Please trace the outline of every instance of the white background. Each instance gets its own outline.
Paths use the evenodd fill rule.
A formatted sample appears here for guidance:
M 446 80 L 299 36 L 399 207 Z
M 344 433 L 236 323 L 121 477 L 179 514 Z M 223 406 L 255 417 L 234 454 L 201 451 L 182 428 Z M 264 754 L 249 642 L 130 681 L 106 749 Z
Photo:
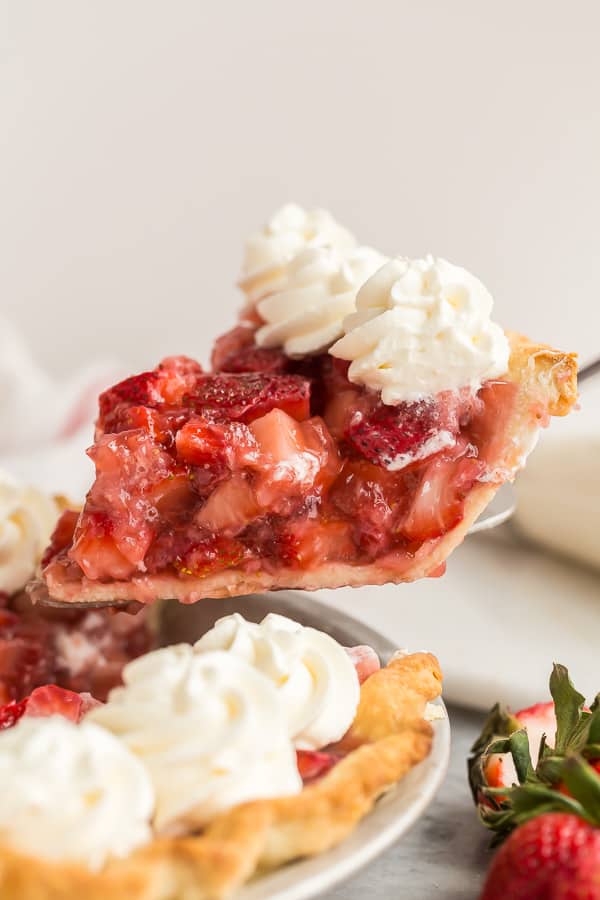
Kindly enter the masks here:
M 2 154 L 0 170 L 0 307 L 25 328 L 40 357 L 58 373 L 99 354 L 136 366 L 152 365 L 161 355 L 183 351 L 206 358 L 211 336 L 229 325 L 239 301 L 234 287 L 244 236 L 285 200 L 328 207 L 363 240 L 387 252 L 442 254 L 476 272 L 494 292 L 499 321 L 587 357 L 600 351 L 600 291 L 598 286 L 600 118 L 600 5 L 595 2 L 417 0 L 329 0 L 226 2 L 133 2 L 129 0 L 2 0 L 0 25 Z

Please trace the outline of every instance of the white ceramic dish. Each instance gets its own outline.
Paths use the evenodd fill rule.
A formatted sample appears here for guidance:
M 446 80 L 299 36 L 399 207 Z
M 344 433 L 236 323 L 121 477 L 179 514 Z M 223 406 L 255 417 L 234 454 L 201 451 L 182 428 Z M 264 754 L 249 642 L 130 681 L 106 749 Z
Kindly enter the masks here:
M 271 874 L 257 878 L 236 894 L 236 900 L 302 900 L 315 897 L 351 875 L 372 860 L 403 835 L 425 811 L 443 781 L 448 766 L 450 747 L 450 727 L 447 717 L 434 723 L 435 735 L 432 753 L 399 784 L 379 801 L 373 810 L 346 840 L 329 852 L 287 866 Z M 397 649 L 387 638 L 344 613 L 321 604 L 308 594 L 281 592 L 229 600 L 203 601 L 189 608 L 178 604 L 166 605 L 163 616 L 163 638 L 165 643 L 194 640 L 208 629 L 218 617 L 237 611 L 257 622 L 268 612 L 277 612 L 326 631 L 346 645 L 366 643 L 375 648 L 384 662 Z

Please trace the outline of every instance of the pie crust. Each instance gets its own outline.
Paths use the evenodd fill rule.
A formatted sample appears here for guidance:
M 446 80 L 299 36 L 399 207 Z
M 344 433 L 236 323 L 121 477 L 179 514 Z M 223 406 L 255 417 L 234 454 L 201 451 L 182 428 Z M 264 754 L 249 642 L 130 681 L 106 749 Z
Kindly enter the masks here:
M 46 587 L 51 599 L 64 602 L 91 603 L 110 603 L 131 601 L 152 602 L 158 598 L 171 598 L 189 604 L 206 597 L 214 598 L 244 595 L 279 589 L 316 589 L 408 582 L 440 573 L 440 568 L 505 481 L 512 480 L 534 444 L 539 428 L 547 424 L 549 417 L 566 415 L 577 401 L 577 370 L 576 355 L 558 351 L 514 333 L 507 333 L 511 346 L 508 380 L 518 385 L 516 400 L 493 461 L 495 475 L 473 486 L 466 497 L 463 519 L 441 537 L 424 542 L 411 556 L 392 552 L 370 563 L 356 564 L 328 561 L 305 570 L 281 567 L 274 571 L 247 572 L 233 567 L 200 577 L 179 577 L 175 574 L 135 575 L 128 581 L 96 581 L 83 577 L 65 577 L 60 573 L 45 572 Z
M 52 862 L 18 853 L 6 846 L 0 846 L 0 898 L 11 900 L 72 900 L 76 897 L 97 900 L 218 900 L 231 894 L 251 877 L 298 858 L 320 854 L 342 841 L 372 808 L 376 800 L 429 754 L 434 730 L 424 718 L 426 704 L 440 695 L 442 675 L 436 658 L 427 652 L 394 657 L 387 666 L 370 676 L 361 687 L 361 697 L 354 723 L 338 748 L 348 753 L 329 773 L 294 796 L 260 800 L 242 804 L 219 816 L 198 836 L 158 839 L 123 860 L 112 860 L 97 874 L 78 864 Z

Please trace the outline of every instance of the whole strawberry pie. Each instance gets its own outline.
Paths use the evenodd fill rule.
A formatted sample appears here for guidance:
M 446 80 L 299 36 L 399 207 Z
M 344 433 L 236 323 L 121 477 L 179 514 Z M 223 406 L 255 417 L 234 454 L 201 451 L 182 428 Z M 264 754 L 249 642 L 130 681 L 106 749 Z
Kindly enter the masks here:
M 54 602 L 150 602 L 173 597 L 183 602 L 283 588 L 319 588 L 407 581 L 443 574 L 446 559 L 504 481 L 513 479 L 551 415 L 565 415 L 576 401 L 576 358 L 505 332 L 491 320 L 492 298 L 481 282 L 466 270 L 434 257 L 387 259 L 375 250 L 361 246 L 326 213 L 309 214 L 287 207 L 249 242 L 241 285 L 248 298 L 236 327 L 215 342 L 210 372 L 189 357 L 168 357 L 155 368 L 121 382 L 100 395 L 95 441 L 89 452 L 97 474 L 80 515 L 65 513 L 45 557 L 44 591 Z

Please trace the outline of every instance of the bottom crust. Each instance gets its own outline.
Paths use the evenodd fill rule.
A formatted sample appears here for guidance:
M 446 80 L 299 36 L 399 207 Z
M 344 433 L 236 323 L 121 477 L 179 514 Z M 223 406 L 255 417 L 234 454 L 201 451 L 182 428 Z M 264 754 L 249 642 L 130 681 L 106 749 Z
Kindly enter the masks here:
M 219 900 L 230 895 L 250 877 L 293 860 L 326 851 L 344 839 L 373 806 L 376 800 L 427 756 L 431 749 L 433 730 L 424 717 L 426 704 L 441 694 L 441 671 L 434 655 L 417 653 L 393 659 L 385 668 L 374 674 L 361 686 L 361 698 L 353 725 L 339 747 L 349 752 L 327 775 L 295 796 L 261 800 L 240 805 L 216 818 L 201 836 L 157 840 L 123 860 L 113 860 L 97 875 L 77 864 L 55 863 L 23 855 L 0 845 L 0 900 L 107 900 Z

